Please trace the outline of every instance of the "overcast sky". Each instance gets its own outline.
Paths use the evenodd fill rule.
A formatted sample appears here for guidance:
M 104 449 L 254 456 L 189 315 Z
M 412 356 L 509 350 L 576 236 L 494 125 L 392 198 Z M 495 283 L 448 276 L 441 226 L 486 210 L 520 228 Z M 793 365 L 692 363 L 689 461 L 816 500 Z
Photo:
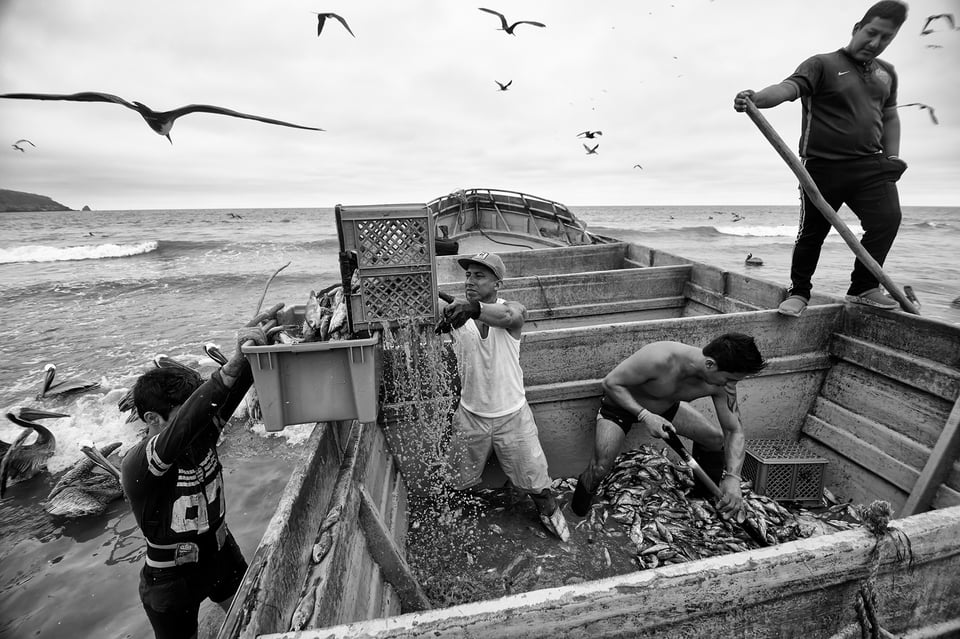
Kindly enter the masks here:
M 210 114 L 190 114 L 177 119 L 169 142 L 149 129 L 137 113 L 115 104 L 0 100 L 0 187 L 46 195 L 72 208 L 121 209 L 249 207 L 303 207 L 425 201 L 463 187 L 516 189 L 573 205 L 746 204 L 796 204 L 796 179 L 748 117 L 732 110 L 733 95 L 742 88 L 758 89 L 786 78 L 805 57 L 842 48 L 870 1 L 800 0 L 514 0 L 510 2 L 443 0 L 201 0 L 0 0 L 0 92 L 69 93 L 98 90 L 164 110 L 199 102 L 325 129 L 317 133 Z M 906 24 L 882 58 L 894 64 L 900 76 L 899 103 L 922 102 L 935 107 L 939 125 L 917 107 L 901 109 L 903 157 L 910 167 L 900 183 L 903 205 L 960 205 L 960 30 L 920 34 L 928 15 L 953 13 L 960 24 L 960 0 L 913 0 Z M 763 112 L 792 150 L 798 146 L 800 101 Z M 497 17 L 477 10 L 480 5 L 499 10 L 510 20 L 537 20 L 547 28 L 519 25 L 513 37 L 500 30 Z M 315 11 L 340 13 L 357 37 L 331 19 L 317 38 Z M 587 155 L 577 133 L 602 129 L 597 155 Z M 34 142 L 21 153 L 10 146 L 21 137 Z M 513 81 L 508 91 L 499 91 L 496 82 Z

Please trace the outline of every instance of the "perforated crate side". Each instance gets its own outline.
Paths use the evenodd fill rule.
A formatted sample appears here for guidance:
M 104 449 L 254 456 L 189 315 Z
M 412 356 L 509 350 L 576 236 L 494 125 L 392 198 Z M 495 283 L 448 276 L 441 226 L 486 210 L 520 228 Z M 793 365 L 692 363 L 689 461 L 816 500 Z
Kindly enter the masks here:
M 349 251 L 356 255 L 356 277 L 360 286 L 350 294 L 350 321 L 353 331 L 374 329 L 397 322 L 401 318 L 412 318 L 424 322 L 435 322 L 437 315 L 437 296 L 433 218 L 427 207 L 422 204 L 401 204 L 370 206 L 337 206 L 336 213 L 341 251 Z
M 361 276 L 359 292 L 350 296 L 354 330 L 365 330 L 393 323 L 400 318 L 412 318 L 425 322 L 434 322 L 436 316 L 437 300 L 435 278 L 429 270 L 417 272 L 395 272 Z
M 796 501 L 808 504 L 818 504 L 822 497 L 826 460 L 809 454 L 797 442 L 776 440 L 752 440 L 748 442 L 743 469 L 744 477 L 753 481 L 755 492 L 779 501 Z

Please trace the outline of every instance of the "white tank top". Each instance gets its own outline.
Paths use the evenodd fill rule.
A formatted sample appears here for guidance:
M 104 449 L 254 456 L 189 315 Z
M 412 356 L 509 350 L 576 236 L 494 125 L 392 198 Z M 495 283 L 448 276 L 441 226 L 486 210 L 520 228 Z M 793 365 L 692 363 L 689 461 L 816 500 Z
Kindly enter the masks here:
M 487 337 L 483 338 L 475 321 L 471 318 L 461 328 L 452 330 L 461 382 L 461 406 L 473 414 L 483 417 L 497 417 L 510 414 L 520 409 L 525 403 L 523 376 L 519 361 L 519 351 L 521 340 L 513 337 L 507 329 L 489 326 Z M 496 303 L 505 303 L 504 299 L 498 298 Z

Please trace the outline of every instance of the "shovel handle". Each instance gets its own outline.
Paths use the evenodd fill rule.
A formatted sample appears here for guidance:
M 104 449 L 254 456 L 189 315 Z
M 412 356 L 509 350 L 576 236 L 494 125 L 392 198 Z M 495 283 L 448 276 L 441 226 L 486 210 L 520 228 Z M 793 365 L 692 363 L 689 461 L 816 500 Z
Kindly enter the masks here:
M 718 498 L 722 497 L 722 492 L 715 482 L 711 479 L 689 452 L 675 432 L 667 430 L 666 442 L 692 470 L 695 477 L 714 497 Z M 770 545 L 754 524 L 747 520 L 739 522 L 734 517 L 732 521 L 739 524 L 752 540 L 764 547 Z

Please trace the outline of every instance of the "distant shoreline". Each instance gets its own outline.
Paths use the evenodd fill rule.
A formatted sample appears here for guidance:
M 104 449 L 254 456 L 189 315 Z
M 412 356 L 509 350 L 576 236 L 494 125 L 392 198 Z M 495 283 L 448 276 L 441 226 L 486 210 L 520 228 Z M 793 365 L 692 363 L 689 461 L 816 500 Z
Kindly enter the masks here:
M 46 196 L 25 192 L 16 191 L 12 190 L 0 189 L 0 212 L 25 212 L 48 211 L 69 211 L 74 210 Z

